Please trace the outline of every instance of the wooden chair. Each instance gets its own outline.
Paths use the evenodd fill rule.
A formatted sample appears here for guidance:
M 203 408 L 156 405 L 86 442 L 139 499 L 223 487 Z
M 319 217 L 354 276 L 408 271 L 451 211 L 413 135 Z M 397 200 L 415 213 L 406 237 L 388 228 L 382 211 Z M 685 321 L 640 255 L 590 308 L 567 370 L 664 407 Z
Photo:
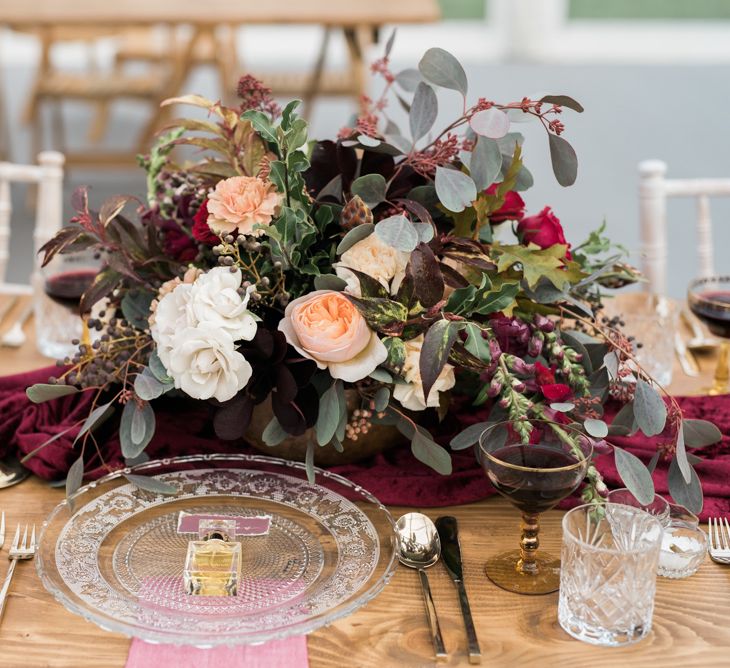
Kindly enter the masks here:
M 697 201 L 697 239 L 698 275 L 702 277 L 714 275 L 712 230 L 709 197 L 730 196 L 730 178 L 698 179 L 666 179 L 667 164 L 659 160 L 647 160 L 639 164 L 640 183 L 639 188 L 641 245 L 642 255 L 642 270 L 648 280 L 644 285 L 646 291 L 661 295 L 666 294 L 667 286 L 667 229 L 666 206 L 668 197 L 694 197 Z
M 38 266 L 37 253 L 41 246 L 53 236 L 62 226 L 63 208 L 63 167 L 65 160 L 63 154 L 53 151 L 46 151 L 39 154 L 37 165 L 22 165 L 5 162 L 0 162 L 0 292 L 11 293 L 31 294 L 31 285 L 7 284 L 6 277 L 11 232 L 10 223 L 12 204 L 10 187 L 12 183 L 27 183 L 36 186 L 37 194 L 36 217 L 33 239 L 34 265 L 34 277 Z
M 60 105 L 65 100 L 80 100 L 94 105 L 97 114 L 89 129 L 89 138 L 92 143 L 98 142 L 104 134 L 110 104 L 122 98 L 143 100 L 150 103 L 152 116 L 156 114 L 161 90 L 167 85 L 171 69 L 166 62 L 155 63 L 143 74 L 127 74 L 122 67 L 115 67 L 111 72 L 100 69 L 90 56 L 88 68 L 82 72 L 71 72 L 58 69 L 52 63 L 51 50 L 55 44 L 63 42 L 82 42 L 91 53 L 95 42 L 100 38 L 121 34 L 122 28 L 117 31 L 84 26 L 77 28 L 68 27 L 40 29 L 36 31 L 41 43 L 41 56 L 36 76 L 23 116 L 26 123 L 33 124 L 33 152 L 37 153 L 43 147 L 41 109 L 44 103 L 53 104 L 52 146 L 65 151 L 66 147 Z

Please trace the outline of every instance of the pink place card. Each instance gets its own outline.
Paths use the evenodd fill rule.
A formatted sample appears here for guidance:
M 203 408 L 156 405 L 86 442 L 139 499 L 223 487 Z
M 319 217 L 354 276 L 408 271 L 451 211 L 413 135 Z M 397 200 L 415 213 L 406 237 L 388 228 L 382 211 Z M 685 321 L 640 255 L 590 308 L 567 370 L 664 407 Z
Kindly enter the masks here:
M 206 514 L 197 514 L 180 512 L 178 520 L 177 533 L 192 533 L 197 534 L 199 530 L 199 524 L 201 520 L 230 520 L 235 519 L 236 523 L 236 536 L 258 536 L 267 535 L 269 531 L 271 523 L 271 516 L 267 515 L 257 516 L 237 516 Z

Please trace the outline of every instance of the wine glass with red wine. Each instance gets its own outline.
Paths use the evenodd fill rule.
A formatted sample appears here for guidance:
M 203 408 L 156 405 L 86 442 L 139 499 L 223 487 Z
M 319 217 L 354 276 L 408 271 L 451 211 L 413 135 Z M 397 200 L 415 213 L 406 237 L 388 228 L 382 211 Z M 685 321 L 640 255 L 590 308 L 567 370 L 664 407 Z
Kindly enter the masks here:
M 712 334 L 722 339 L 718 361 L 716 368 L 712 387 L 707 389 L 708 394 L 712 395 L 727 394 L 730 390 L 730 372 L 728 368 L 728 363 L 730 355 L 730 275 L 697 279 L 691 282 L 688 289 L 688 301 L 690 309 L 708 328 Z
M 575 491 L 585 476 L 593 450 L 591 439 L 573 427 L 543 420 L 530 420 L 521 423 L 518 431 L 514 422 L 499 422 L 491 426 L 481 435 L 478 450 L 480 462 L 490 481 L 497 491 L 521 511 L 522 517 L 520 548 L 496 555 L 488 559 L 485 566 L 486 575 L 497 585 L 507 590 L 523 594 L 543 594 L 557 591 L 560 580 L 560 559 L 539 549 L 539 514 L 552 508 Z M 528 436 L 519 432 L 529 430 Z
M 36 301 L 36 320 L 38 348 L 45 355 L 58 359 L 72 356 L 76 348 L 70 341 L 84 338 L 84 325 L 80 311 L 81 296 L 93 282 L 100 270 L 100 264 L 90 251 L 65 255 L 57 255 L 40 271 L 40 289 Z

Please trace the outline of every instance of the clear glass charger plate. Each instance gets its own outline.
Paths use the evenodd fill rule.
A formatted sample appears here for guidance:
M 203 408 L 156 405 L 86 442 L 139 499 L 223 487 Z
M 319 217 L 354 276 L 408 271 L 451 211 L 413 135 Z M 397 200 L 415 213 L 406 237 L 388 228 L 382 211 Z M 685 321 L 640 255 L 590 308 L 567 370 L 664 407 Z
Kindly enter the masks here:
M 107 630 L 153 642 L 202 646 L 261 643 L 273 639 L 308 633 L 351 613 L 375 597 L 392 577 L 397 565 L 397 543 L 392 516 L 374 496 L 340 476 L 316 468 L 316 485 L 308 484 L 304 465 L 261 455 L 192 455 L 149 462 L 121 470 L 80 488 L 71 498 L 57 505 L 43 525 L 36 565 L 43 584 L 56 599 L 68 609 Z M 176 532 L 179 511 L 240 516 L 271 515 L 271 528 L 267 536 L 242 537 L 242 577 L 237 597 L 190 596 L 183 591 L 183 570 L 188 541 L 196 537 Z M 128 481 L 124 474 L 143 475 L 174 485 L 178 490 L 170 496 L 143 490 Z

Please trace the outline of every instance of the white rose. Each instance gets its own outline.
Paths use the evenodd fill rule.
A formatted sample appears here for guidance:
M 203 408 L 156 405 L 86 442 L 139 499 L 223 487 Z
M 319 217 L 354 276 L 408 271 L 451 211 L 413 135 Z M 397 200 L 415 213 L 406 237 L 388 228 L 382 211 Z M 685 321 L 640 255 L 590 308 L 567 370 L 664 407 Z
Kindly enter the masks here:
M 427 407 L 439 407 L 439 393 L 451 389 L 455 383 L 454 367 L 447 363 L 442 370 L 431 389 L 427 400 L 425 400 L 419 364 L 424 337 L 421 335 L 413 339 L 405 342 L 406 356 L 403 371 L 406 383 L 398 383 L 394 386 L 393 393 L 394 398 L 399 401 L 404 408 L 415 411 L 423 410 Z
M 198 277 L 193 284 L 190 293 L 189 304 L 197 323 L 208 323 L 227 330 L 235 340 L 252 340 L 257 330 L 257 323 L 253 316 L 247 309 L 249 298 L 248 292 L 242 297 L 238 292 L 242 279 L 240 269 L 232 273 L 228 267 L 216 267 Z
M 158 356 L 168 370 L 173 346 L 173 338 L 176 333 L 187 327 L 196 325 L 197 322 L 192 311 L 189 307 L 192 284 L 182 283 L 173 290 L 162 297 L 156 307 L 153 320 L 150 329 L 151 335 L 156 344 Z
M 352 269 L 368 275 L 375 279 L 393 294 L 397 291 L 405 275 L 405 270 L 411 254 L 395 249 L 384 242 L 374 233 L 355 244 L 341 255 L 340 262 L 334 265 L 338 276 L 347 282 L 347 292 L 356 296 L 361 296 L 359 281 L 353 273 L 347 269 Z
M 225 329 L 210 323 L 202 323 L 192 327 L 187 327 L 177 332 L 171 341 L 175 352 L 169 358 L 169 364 L 165 365 L 173 380 L 176 387 L 195 399 L 208 399 L 212 397 L 222 402 L 232 398 L 247 384 L 252 374 L 251 366 L 240 353 L 236 352 L 231 334 Z

